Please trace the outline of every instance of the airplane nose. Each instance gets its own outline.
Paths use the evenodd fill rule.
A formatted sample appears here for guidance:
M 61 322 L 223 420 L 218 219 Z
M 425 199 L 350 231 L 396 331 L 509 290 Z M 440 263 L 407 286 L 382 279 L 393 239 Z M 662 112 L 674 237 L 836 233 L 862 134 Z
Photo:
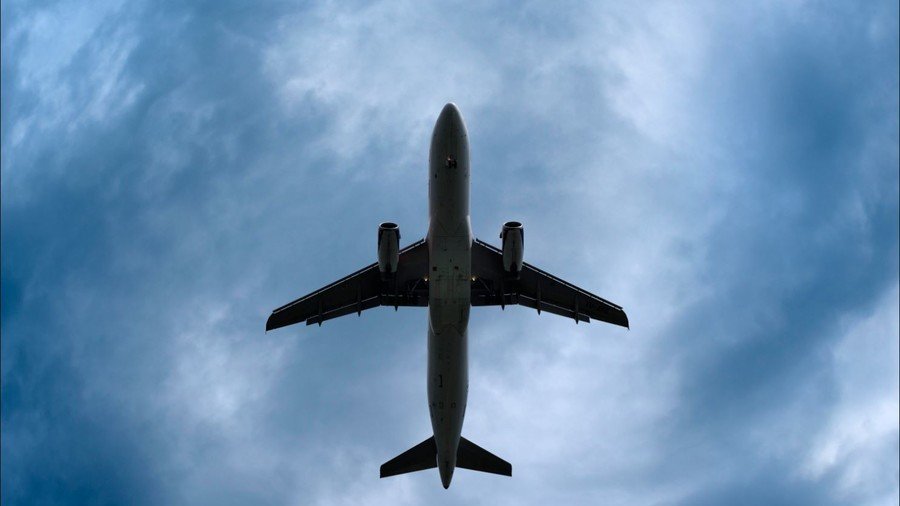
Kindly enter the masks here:
M 460 112 L 458 108 L 455 103 L 449 101 L 443 108 L 441 114 L 442 117 L 447 116 L 447 117 L 452 116 L 456 118 L 460 118 L 461 116 Z
M 450 102 L 445 105 L 439 116 L 435 130 L 445 132 L 452 131 L 458 133 L 464 129 L 462 117 L 458 108 L 454 103 Z

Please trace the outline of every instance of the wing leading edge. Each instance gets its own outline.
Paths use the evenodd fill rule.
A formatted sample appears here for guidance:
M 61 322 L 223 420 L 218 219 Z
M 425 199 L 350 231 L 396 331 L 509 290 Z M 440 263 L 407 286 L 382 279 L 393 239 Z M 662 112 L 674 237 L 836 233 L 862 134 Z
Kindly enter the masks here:
M 573 285 L 527 263 L 524 263 L 518 277 L 513 277 L 503 269 L 502 250 L 475 238 L 472 247 L 472 274 L 475 278 L 472 284 L 471 301 L 472 306 L 507 305 L 517 304 L 543 311 L 571 318 L 576 321 L 589 322 L 593 319 L 628 328 L 628 317 L 621 307 L 613 303 Z
M 360 314 L 365 310 L 380 306 L 428 306 L 428 288 L 424 278 L 427 274 L 428 262 L 428 251 L 424 238 L 400 251 L 396 275 L 390 278 L 383 279 L 376 262 L 322 288 L 274 310 L 266 322 L 266 331 L 283 327 L 304 321 L 309 325 L 354 313 Z

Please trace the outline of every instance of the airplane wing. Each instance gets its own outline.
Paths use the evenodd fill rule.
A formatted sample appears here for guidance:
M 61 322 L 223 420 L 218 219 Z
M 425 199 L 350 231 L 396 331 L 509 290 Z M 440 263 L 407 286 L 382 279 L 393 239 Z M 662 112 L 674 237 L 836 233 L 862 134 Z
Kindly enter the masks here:
M 589 322 L 593 319 L 625 327 L 629 326 L 627 316 L 621 307 L 558 278 L 527 263 L 523 263 L 522 268 L 517 279 L 504 271 L 501 250 L 475 238 L 472 247 L 472 274 L 475 279 L 472 283 L 471 302 L 472 306 L 509 305 L 517 304 L 543 311 L 571 318 L 576 321 Z
M 305 321 L 308 325 L 355 313 L 360 314 L 364 310 L 380 306 L 428 306 L 428 287 L 423 278 L 427 275 L 428 263 L 428 250 L 424 238 L 400 251 L 396 275 L 391 279 L 383 280 L 376 262 L 329 285 L 274 310 L 266 322 L 266 331 Z

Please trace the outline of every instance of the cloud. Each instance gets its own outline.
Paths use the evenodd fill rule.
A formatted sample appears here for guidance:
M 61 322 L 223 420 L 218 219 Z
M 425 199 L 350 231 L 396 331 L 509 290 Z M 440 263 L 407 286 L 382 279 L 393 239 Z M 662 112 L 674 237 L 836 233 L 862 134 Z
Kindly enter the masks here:
M 875 504 L 892 493 L 898 474 L 898 465 L 886 465 L 898 450 L 898 427 L 900 423 L 900 399 L 898 399 L 900 371 L 894 357 L 900 354 L 897 340 L 900 302 L 896 286 L 877 303 L 872 314 L 856 322 L 845 324 L 848 328 L 845 334 L 832 350 L 833 362 L 837 384 L 838 400 L 829 414 L 829 421 L 820 433 L 806 460 L 806 474 L 817 479 L 827 476 L 833 479 L 840 498 L 860 504 Z
M 87 9 L 73 2 L 3 4 L 2 207 L 2 474 L 4 503 L 56 502 L 343 504 L 382 503 L 760 504 L 897 503 L 898 79 L 898 7 L 889 3 L 766 3 L 743 6 L 657 2 L 637 8 L 615 4 L 446 6 L 379 2 L 351 5 L 107 3 Z M 386 218 L 401 223 L 404 239 L 425 234 L 425 173 L 429 131 L 443 102 L 457 101 L 468 123 L 473 160 L 472 219 L 476 235 L 489 241 L 505 219 L 519 219 L 528 229 L 528 261 L 625 306 L 633 325 L 630 332 L 536 315 L 523 308 L 475 308 L 470 326 L 471 382 L 466 436 L 514 463 L 513 480 L 463 472 L 445 492 L 433 472 L 377 480 L 377 465 L 427 436 L 430 427 L 425 406 L 425 312 L 378 310 L 316 328 L 261 332 L 268 310 L 373 261 L 375 226 Z

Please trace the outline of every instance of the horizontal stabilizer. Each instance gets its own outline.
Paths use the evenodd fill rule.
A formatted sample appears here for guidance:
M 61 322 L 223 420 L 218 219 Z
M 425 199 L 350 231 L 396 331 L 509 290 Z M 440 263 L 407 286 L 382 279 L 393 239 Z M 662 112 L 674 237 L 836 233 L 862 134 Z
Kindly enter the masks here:
M 457 454 L 457 467 L 478 471 L 507 476 L 511 476 L 512 470 L 511 464 L 466 439 L 461 437 L 459 443 Z
M 437 467 L 436 462 L 437 449 L 433 435 L 421 443 L 383 464 L 380 469 L 380 476 L 381 478 L 428 469 Z

